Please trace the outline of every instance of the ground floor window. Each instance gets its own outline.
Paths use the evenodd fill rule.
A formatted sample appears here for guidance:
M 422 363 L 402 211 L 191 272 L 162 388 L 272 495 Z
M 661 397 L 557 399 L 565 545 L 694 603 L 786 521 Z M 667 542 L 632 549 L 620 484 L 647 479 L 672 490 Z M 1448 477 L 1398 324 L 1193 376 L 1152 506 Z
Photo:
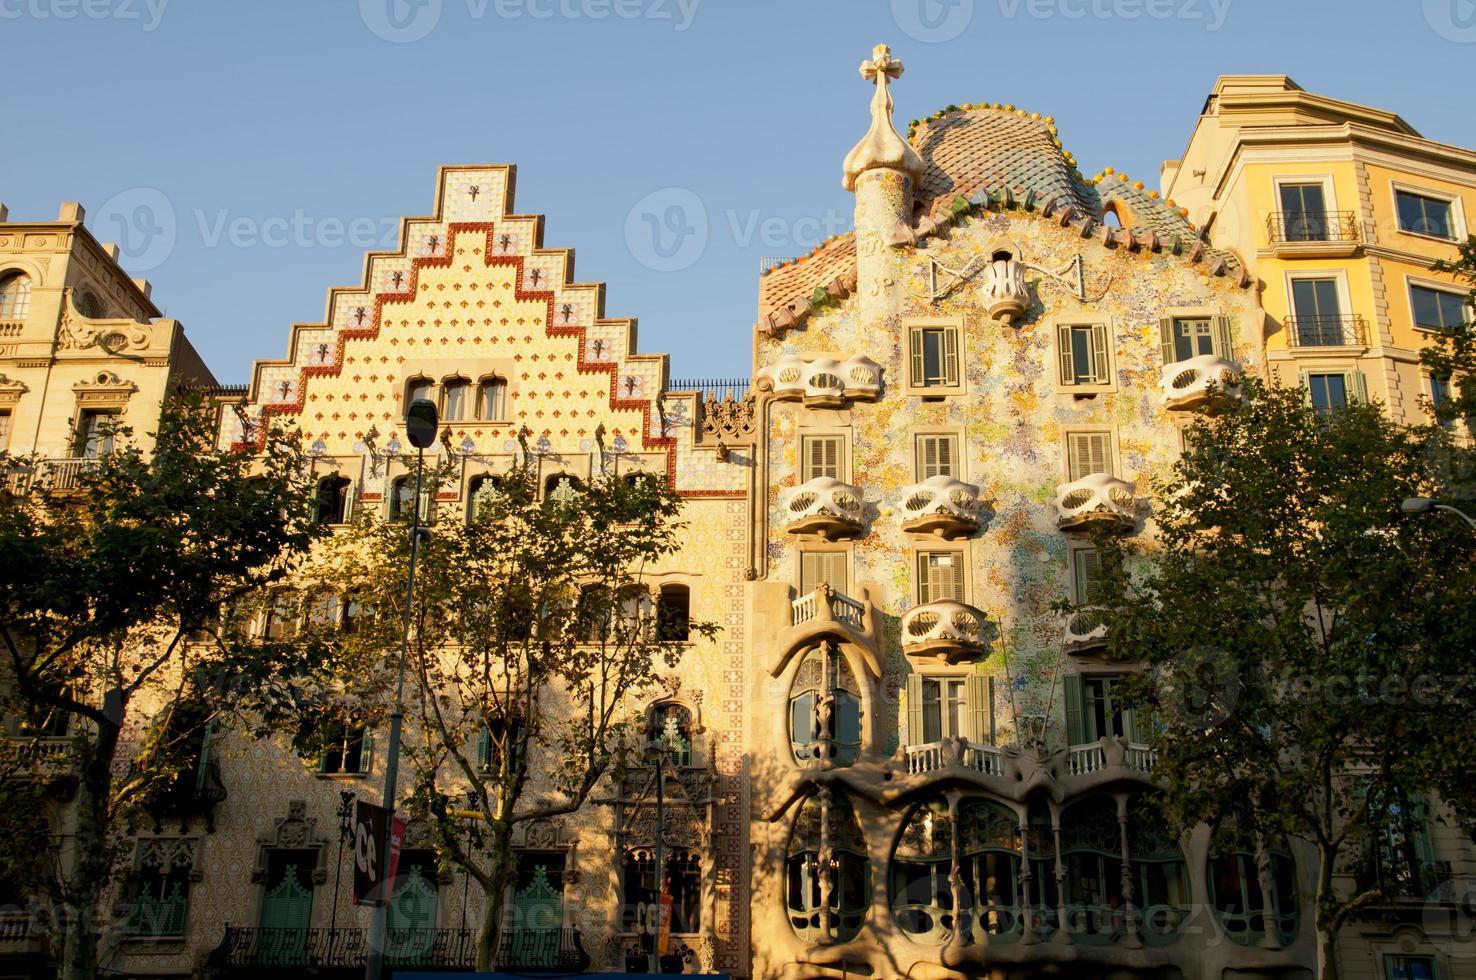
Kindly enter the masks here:
M 846 942 L 858 933 L 870 901 L 870 865 L 860 827 L 850 804 L 842 794 L 823 793 L 810 796 L 800 808 L 786 858 L 786 910 L 792 926 L 801 938 L 814 943 L 823 939 Z M 828 875 L 828 902 L 824 893 Z
M 671 897 L 671 933 L 697 933 L 701 926 L 701 857 L 690 851 L 678 849 L 664 853 L 663 893 Z M 624 899 L 622 903 L 622 931 L 643 932 L 647 923 L 654 920 L 653 909 L 658 907 L 654 849 L 640 848 L 627 852 L 623 867 Z
M 1440 980 L 1433 957 L 1423 956 L 1386 955 L 1385 960 L 1385 972 L 1386 980 Z
M 183 936 L 196 851 L 196 841 L 192 839 L 156 839 L 140 840 L 133 901 L 127 927 L 130 936 L 163 938 Z

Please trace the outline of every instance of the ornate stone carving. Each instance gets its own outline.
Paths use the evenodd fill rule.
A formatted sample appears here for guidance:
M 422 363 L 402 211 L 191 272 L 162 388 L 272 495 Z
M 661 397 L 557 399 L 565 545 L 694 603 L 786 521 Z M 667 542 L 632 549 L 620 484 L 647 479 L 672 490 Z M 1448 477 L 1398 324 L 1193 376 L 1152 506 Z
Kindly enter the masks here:
M 751 393 L 740 401 L 733 399 L 730 394 L 720 401 L 710 396 L 704 404 L 702 414 L 702 433 L 704 438 L 712 437 L 725 442 L 751 443 L 754 439 L 755 399 Z

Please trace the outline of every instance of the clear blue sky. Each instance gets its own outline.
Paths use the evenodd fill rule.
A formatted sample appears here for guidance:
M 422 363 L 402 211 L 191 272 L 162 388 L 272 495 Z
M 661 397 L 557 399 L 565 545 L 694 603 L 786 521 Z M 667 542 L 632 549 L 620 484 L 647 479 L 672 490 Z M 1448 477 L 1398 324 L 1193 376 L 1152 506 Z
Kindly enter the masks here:
M 59 201 L 82 200 L 98 238 L 125 244 L 125 266 L 154 280 L 156 301 L 181 321 L 222 382 L 245 380 L 251 359 L 283 355 L 290 323 L 319 320 L 328 286 L 358 283 L 365 237 L 374 246 L 399 215 L 428 212 L 438 163 L 516 162 L 520 210 L 546 213 L 546 244 L 578 248 L 578 277 L 608 282 L 607 312 L 639 317 L 641 349 L 670 351 L 674 376 L 748 373 L 760 257 L 797 254 L 851 223 L 852 198 L 839 188 L 841 158 L 866 127 L 868 93 L 856 70 L 875 42 L 888 41 L 908 69 L 895 91 L 899 124 L 953 102 L 1002 101 L 1053 116 L 1086 174 L 1110 165 L 1155 185 L 1161 160 L 1178 156 L 1218 73 L 1288 73 L 1308 90 L 1396 110 L 1431 139 L 1476 146 L 1476 5 L 1470 0 L 258 0 L 0 0 L 0 60 L 8 80 L 0 191 L 14 218 L 54 219 Z

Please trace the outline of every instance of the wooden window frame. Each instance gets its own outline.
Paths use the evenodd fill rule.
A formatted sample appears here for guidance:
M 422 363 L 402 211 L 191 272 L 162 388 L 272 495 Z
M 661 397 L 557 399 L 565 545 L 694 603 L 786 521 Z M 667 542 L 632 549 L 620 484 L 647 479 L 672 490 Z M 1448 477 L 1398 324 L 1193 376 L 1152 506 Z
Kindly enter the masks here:
M 1234 332 L 1231 316 L 1212 310 L 1193 310 L 1171 309 L 1164 312 L 1159 321 L 1160 363 L 1165 366 L 1184 362 L 1177 358 L 1176 345 L 1177 325 L 1180 321 L 1195 320 L 1208 320 L 1210 324 L 1211 354 L 1229 360 L 1235 360 Z
M 913 558 L 914 580 L 914 598 L 918 605 L 939 601 L 954 601 L 967 604 L 970 590 L 968 551 L 960 548 L 928 548 L 917 550 Z M 925 564 L 927 557 L 936 555 L 952 555 L 958 559 L 957 576 L 958 583 L 957 596 L 924 598 Z
M 1116 427 L 1108 425 L 1082 425 L 1063 428 L 1060 447 L 1061 459 L 1060 477 L 1062 483 L 1074 482 L 1071 467 L 1071 437 L 1082 435 L 1105 435 L 1107 443 L 1107 474 L 1120 478 L 1120 455 Z
M 947 439 L 952 441 L 953 456 L 950 476 L 954 479 L 967 482 L 966 469 L 964 464 L 963 453 L 964 438 L 962 432 L 956 429 L 943 429 L 933 430 L 923 429 L 914 431 L 912 449 L 914 481 L 920 483 L 929 478 L 925 473 L 922 448 L 924 439 Z
M 817 477 L 809 468 L 809 447 L 813 440 L 836 440 L 838 445 L 837 454 L 837 474 L 834 478 L 842 482 L 850 483 L 850 464 L 851 448 L 848 433 L 842 430 L 826 429 L 802 429 L 799 433 L 796 467 L 796 483 L 801 484 Z
M 843 586 L 833 582 L 827 582 L 833 588 L 845 595 L 851 595 L 851 578 L 854 570 L 850 550 L 846 548 L 831 548 L 817 547 L 800 549 L 796 552 L 795 581 L 797 595 L 802 596 L 814 590 L 814 585 L 809 589 L 805 589 L 804 562 L 806 555 L 838 555 L 845 567 L 846 580 Z
M 1067 574 L 1069 586 L 1069 595 L 1075 604 L 1083 606 L 1091 604 L 1082 580 L 1078 576 L 1079 564 L 1081 555 L 1089 553 L 1095 554 L 1098 550 L 1091 545 L 1072 546 L 1068 550 L 1068 561 Z M 1100 556 L 1098 562 L 1100 569 Z
M 1051 361 L 1049 369 L 1054 379 L 1056 393 L 1080 395 L 1117 391 L 1116 346 L 1119 332 L 1115 318 L 1101 316 L 1091 311 L 1084 310 L 1074 314 L 1065 314 L 1049 319 L 1047 323 L 1050 339 Z M 1070 362 L 1074 378 L 1074 354 L 1068 362 L 1067 352 L 1063 350 L 1062 342 L 1066 332 L 1083 327 L 1092 331 L 1093 358 L 1100 354 L 1106 362 L 1093 375 L 1094 380 L 1078 382 L 1067 378 L 1066 367 Z
M 952 317 L 908 319 L 903 324 L 905 346 L 903 376 L 905 394 L 929 398 L 963 394 L 966 387 L 966 365 L 965 322 L 962 316 Z M 915 375 L 915 365 L 922 352 L 915 346 L 922 330 L 940 330 L 951 332 L 954 339 L 955 370 L 951 380 L 943 384 L 931 385 L 919 383 Z M 945 365 L 945 380 L 948 374 Z

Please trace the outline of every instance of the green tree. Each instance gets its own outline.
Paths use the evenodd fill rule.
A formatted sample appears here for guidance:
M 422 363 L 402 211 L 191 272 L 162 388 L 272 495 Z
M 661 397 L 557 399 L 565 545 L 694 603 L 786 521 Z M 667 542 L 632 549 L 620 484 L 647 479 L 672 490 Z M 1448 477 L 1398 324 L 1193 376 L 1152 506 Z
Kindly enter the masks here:
M 647 738 L 633 710 L 659 683 L 658 667 L 675 667 L 689 640 L 716 635 L 714 623 L 660 621 L 647 578 L 652 567 L 679 550 L 683 528 L 680 498 L 659 478 L 622 479 L 605 476 L 543 496 L 529 471 L 516 468 L 483 485 L 467 521 L 458 513 L 437 521 L 420 548 L 408 656 L 406 755 L 409 764 L 411 806 L 433 817 L 439 854 L 475 881 L 485 901 L 476 939 L 476 968 L 492 969 L 507 886 L 516 878 L 513 832 L 533 821 L 574 812 L 584 805 L 601 779 L 624 766 L 629 751 Z M 345 676 L 372 677 L 368 699 L 347 694 L 346 703 L 384 705 L 383 666 L 399 646 L 409 544 L 406 523 L 368 518 L 323 547 L 309 577 L 313 588 L 348 597 L 373 614 L 339 641 Z M 477 847 L 467 847 L 468 816 L 472 816 Z
M 1437 261 L 1431 270 L 1448 274 L 1469 287 L 1466 322 L 1461 328 L 1440 334 L 1421 353 L 1422 364 L 1437 378 L 1445 379 L 1450 395 L 1445 402 L 1432 406 L 1437 419 L 1444 424 L 1462 423 L 1468 432 L 1476 432 L 1476 353 L 1476 332 L 1472 328 L 1470 313 L 1476 301 L 1476 235 L 1471 235 L 1459 247 L 1459 257 L 1453 261 Z
M 191 730 L 234 700 L 214 697 L 228 683 L 241 690 L 258 681 L 275 683 L 292 671 L 232 637 L 221 611 L 279 577 L 312 540 L 305 462 L 287 432 L 269 431 L 264 452 L 219 447 L 214 412 L 199 397 L 168 398 L 150 450 L 140 447 L 125 429 L 114 434 L 120 446 L 81 471 L 56 480 L 39 459 L 5 459 L 6 486 L 0 492 L 0 624 L 11 748 L 31 785 L 66 782 L 71 801 L 53 808 L 51 832 L 63 844 L 44 884 L 60 934 L 61 975 L 69 980 L 97 977 L 99 938 L 110 919 L 102 904 L 124 847 L 129 823 L 189 761 L 178 758 Z M 8 820 L 36 823 L 37 811 L 9 811 Z
M 1402 429 L 1371 404 L 1320 416 L 1297 391 L 1249 382 L 1243 406 L 1190 427 L 1182 460 L 1156 494 L 1155 535 L 1146 539 L 1099 537 L 1109 598 L 1104 614 L 1115 658 L 1145 665 L 1131 683 L 1130 698 L 1156 721 L 1152 738 L 1171 816 L 1181 829 L 1209 822 L 1268 844 L 1298 838 L 1316 854 L 1315 891 L 1304 897 L 1318 934 L 1320 977 L 1337 978 L 1337 935 L 1345 924 L 1394 891 L 1425 893 L 1430 884 L 1378 860 L 1377 839 L 1391 815 L 1432 789 L 1464 819 L 1476 812 L 1476 731 L 1472 727 L 1471 649 L 1476 649 L 1476 542 L 1465 523 L 1437 515 L 1403 516 L 1399 506 L 1404 497 L 1441 495 L 1450 446 L 1444 429 Z

